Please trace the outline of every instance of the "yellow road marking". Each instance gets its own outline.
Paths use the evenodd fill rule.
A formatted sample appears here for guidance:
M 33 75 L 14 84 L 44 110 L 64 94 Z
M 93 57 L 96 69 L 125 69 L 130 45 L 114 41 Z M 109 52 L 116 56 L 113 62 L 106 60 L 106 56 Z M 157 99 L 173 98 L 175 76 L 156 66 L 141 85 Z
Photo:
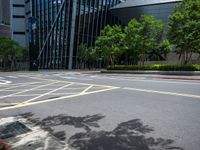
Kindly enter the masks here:
M 94 86 L 92 85 L 90 85 L 90 86 L 81 92 L 80 93 L 80 94 L 84 94 L 85 93 Z
M 151 93 L 162 94 L 166 95 L 179 96 L 185 97 L 196 98 L 200 99 L 200 95 L 187 94 L 183 93 L 168 92 L 162 91 L 150 90 L 144 89 L 130 88 L 126 87 L 122 89 L 135 91 L 144 92 Z
M 34 82 L 30 83 L 21 85 L 18 85 L 6 88 L 2 89 L 0 89 L 0 91 L 9 90 L 9 89 L 21 87 L 34 84 L 38 83 L 40 82 Z
M 77 94 L 80 92 L 68 92 L 64 93 L 57 93 L 47 94 L 52 96 L 55 95 L 62 95 L 73 94 Z M 30 97 L 35 96 L 39 96 L 42 94 L 31 94 L 27 95 L 19 95 L 9 96 L 12 97 Z M 16 102 L 16 104 L 17 104 L 17 103 Z
M 49 81 L 53 81 L 51 82 L 56 81 L 63 83 L 69 83 L 83 85 L 88 85 L 91 86 L 89 85 L 98 86 L 107 87 L 108 88 L 113 87 L 115 86 L 111 86 L 99 84 L 88 83 L 76 82 L 71 82 L 59 80 L 51 79 L 45 79 L 37 77 L 29 77 L 29 78 L 41 80 L 45 81 L 43 80 Z
M 0 109 L 1 110 L 15 109 L 17 108 L 29 106 L 39 104 L 50 102 L 64 100 L 70 98 L 81 96 L 87 95 L 91 94 L 98 93 L 111 90 L 117 89 L 120 87 L 111 87 L 109 88 L 100 90 L 88 92 L 82 93 L 83 94 L 79 93 L 74 95 L 65 96 L 57 98 L 44 100 L 40 101 L 33 102 L 27 103 L 21 103 L 14 106 L 12 106 L 1 108 Z
M 59 88 L 53 90 L 40 95 L 41 96 L 38 96 L 29 100 L 28 100 L 24 102 L 21 103 L 28 103 L 32 101 L 36 100 L 40 98 L 50 94 L 62 89 L 71 85 L 73 84 L 69 84 L 64 86 L 63 86 Z
M 0 99 L 6 98 L 11 96 L 23 93 L 34 90 L 35 89 L 36 89 L 47 86 L 57 83 L 58 82 L 52 82 L 54 83 L 50 83 L 48 84 L 42 85 L 29 89 L 18 92 L 11 94 L 3 96 L 0 96 Z
M 18 103 L 14 106 L 11 106 L 0 108 L 0 110 L 5 110 L 18 108 L 27 106 L 31 106 L 32 105 L 44 103 L 56 101 L 63 100 L 74 97 L 83 96 L 85 95 L 98 93 L 111 90 L 118 89 L 119 87 L 110 86 L 104 85 L 92 84 L 88 83 L 70 82 L 58 80 L 49 79 L 45 79 L 36 77 L 28 77 L 31 78 L 45 81 L 49 81 L 54 82 L 49 84 L 58 83 L 68 83 L 68 85 L 66 85 L 54 90 L 41 95 L 37 97 L 24 102 Z M 46 95 L 51 95 L 51 94 L 59 89 L 63 89 L 68 86 L 73 84 L 76 85 L 86 85 L 90 87 L 88 87 L 82 91 L 78 93 L 72 94 L 74 95 L 68 95 L 52 99 L 48 99 L 37 101 L 32 101 Z M 88 92 L 88 90 L 95 86 L 98 87 L 103 87 L 104 89 L 97 90 Z M 34 89 L 30 89 L 27 91 L 32 90 Z M 49 86 L 47 85 L 42 85 L 45 86 Z

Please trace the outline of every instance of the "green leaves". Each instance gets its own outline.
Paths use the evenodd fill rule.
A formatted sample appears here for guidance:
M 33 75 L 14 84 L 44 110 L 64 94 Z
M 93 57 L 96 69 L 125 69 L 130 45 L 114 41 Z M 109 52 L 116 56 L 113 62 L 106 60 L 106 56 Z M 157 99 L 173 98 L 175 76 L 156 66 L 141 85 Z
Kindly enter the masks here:
M 143 64 L 147 60 L 151 60 L 155 61 L 166 60 L 168 54 L 172 49 L 172 43 L 174 49 L 182 58 L 183 63 L 186 64 L 188 63 L 191 57 L 192 53 L 200 53 L 200 0 L 183 0 L 175 9 L 173 14 L 169 17 L 168 30 L 165 26 L 161 20 L 156 20 L 153 16 L 143 15 L 139 20 L 133 19 L 123 28 L 120 26 L 106 26 L 102 31 L 100 36 L 96 40 L 96 44 L 94 49 L 89 50 L 85 51 L 90 55 L 99 60 L 103 60 L 106 64 L 110 65 L 121 64 L 138 64 L 139 62 Z M 166 37 L 167 34 L 168 40 Z
M 127 48 L 127 52 L 129 56 L 133 58 L 135 63 L 136 63 L 140 60 L 143 64 L 145 60 L 146 60 L 148 56 L 153 54 L 156 56 L 157 54 L 159 58 L 164 58 L 161 56 L 167 52 L 168 51 L 162 51 L 161 46 L 164 41 L 164 26 L 161 20 L 157 20 L 152 16 L 150 16 L 142 15 L 140 21 L 138 21 L 134 19 L 133 18 L 125 28 L 125 43 Z
M 27 56 L 28 52 L 28 50 L 22 47 L 17 43 L 14 41 L 10 39 L 5 37 L 1 37 L 0 40 L 0 55 L 1 59 L 3 59 L 4 64 L 6 67 L 10 66 L 10 64 L 19 59 L 21 59 L 25 56 Z
M 174 12 L 170 17 L 168 27 L 169 25 L 168 39 L 169 37 L 170 42 L 176 46 L 177 53 L 180 54 L 183 63 L 186 64 L 190 61 L 191 56 L 192 52 L 199 53 L 200 45 L 200 1 L 198 0 L 184 0 L 179 4 L 178 4 Z
M 3 56 L 3 59 L 8 59 L 9 55 L 15 55 L 16 58 L 19 59 L 23 57 L 23 52 L 24 54 L 25 49 L 20 46 L 19 44 L 12 40 L 8 38 L 2 37 L 0 39 L 0 54 L 2 58 Z
M 101 34 L 102 35 L 98 37 L 96 41 L 96 47 L 100 52 L 102 59 L 108 62 L 113 65 L 114 64 L 116 63 L 119 56 L 123 53 L 124 45 L 124 33 L 122 31 L 122 27 L 116 25 L 112 27 L 108 25 L 102 30 Z
M 90 48 L 86 47 L 86 45 L 82 43 L 79 47 L 77 57 L 78 55 L 78 60 L 80 64 L 86 63 L 89 62 L 94 62 L 98 60 L 98 54 L 95 48 L 89 47 Z

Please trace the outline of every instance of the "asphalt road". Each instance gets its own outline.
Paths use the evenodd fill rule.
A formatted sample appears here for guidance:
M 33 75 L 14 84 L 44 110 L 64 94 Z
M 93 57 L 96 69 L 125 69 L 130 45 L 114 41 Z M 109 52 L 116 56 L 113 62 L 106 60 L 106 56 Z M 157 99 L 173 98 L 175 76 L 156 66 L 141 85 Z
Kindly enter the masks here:
M 63 144 L 69 144 L 69 146 L 78 150 L 169 150 L 200 150 L 200 77 L 174 76 L 150 75 L 131 75 L 103 74 L 91 72 L 49 71 L 34 72 L 0 73 L 0 117 L 4 118 L 16 116 L 21 116 L 29 121 L 36 126 L 39 126 L 50 134 Z

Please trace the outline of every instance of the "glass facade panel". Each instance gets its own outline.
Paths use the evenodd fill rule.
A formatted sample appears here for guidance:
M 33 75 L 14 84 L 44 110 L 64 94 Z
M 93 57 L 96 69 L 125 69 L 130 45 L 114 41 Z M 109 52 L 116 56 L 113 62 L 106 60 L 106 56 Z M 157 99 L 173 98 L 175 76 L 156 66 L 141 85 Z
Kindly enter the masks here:
M 129 22 L 131 18 L 139 19 L 141 15 L 147 14 L 148 15 L 153 15 L 156 19 L 160 19 L 167 23 L 168 17 L 172 12 L 175 6 L 180 0 L 110 0 L 32 0 L 32 17 L 37 20 L 37 26 L 35 30 L 29 33 L 33 34 L 32 41 L 35 45 L 30 52 L 31 55 L 30 60 L 32 61 L 39 60 L 39 68 L 50 69 L 69 69 L 76 68 L 77 64 L 77 60 L 78 46 L 82 43 L 89 47 L 94 46 L 96 37 L 100 35 L 100 31 L 108 24 L 112 25 L 117 24 L 125 25 Z
M 39 68 L 48 69 L 69 69 L 76 67 L 77 55 L 78 47 L 81 43 L 85 43 L 88 47 L 94 45 L 94 43 L 96 36 L 100 35 L 100 31 L 108 24 L 116 24 L 120 21 L 109 12 L 109 8 L 116 5 L 121 2 L 118 0 L 33 0 L 32 2 L 33 6 L 32 17 L 37 19 L 37 24 L 36 33 L 33 35 L 36 40 L 37 50 L 33 50 L 38 52 L 31 52 L 36 56 L 31 56 L 33 62 L 38 56 L 39 64 Z
M 164 3 L 158 4 L 159 3 L 148 5 L 139 6 L 125 7 L 115 7 L 111 9 L 112 14 L 113 14 L 119 17 L 119 18 L 125 25 L 133 18 L 139 19 L 141 15 L 151 15 L 155 17 L 156 19 L 160 19 L 164 22 L 166 23 L 168 20 L 169 15 L 172 13 L 175 7 L 178 2 L 172 2 L 168 1 L 168 3 Z M 154 2 L 152 1 L 151 1 L 152 3 Z M 163 3 L 163 0 L 162 1 Z

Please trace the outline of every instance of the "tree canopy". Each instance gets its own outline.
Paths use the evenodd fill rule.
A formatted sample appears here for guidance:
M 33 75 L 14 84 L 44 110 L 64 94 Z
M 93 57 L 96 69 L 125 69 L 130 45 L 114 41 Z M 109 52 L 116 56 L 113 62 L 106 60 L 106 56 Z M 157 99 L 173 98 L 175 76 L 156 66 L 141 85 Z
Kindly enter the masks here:
M 122 30 L 122 27 L 116 25 L 112 27 L 108 25 L 102 30 L 101 34 L 102 35 L 98 37 L 96 41 L 96 47 L 103 60 L 107 61 L 112 65 L 116 63 L 117 59 L 123 51 L 124 47 L 124 34 Z
M 200 0 L 184 0 L 177 5 L 173 13 L 169 18 L 168 27 L 162 21 L 157 19 L 152 16 L 146 15 L 142 15 L 139 20 L 133 19 L 126 26 L 122 26 L 116 25 L 112 26 L 108 25 L 102 31 L 100 36 L 96 40 L 94 48 L 87 49 L 84 53 L 84 55 L 96 56 L 90 58 L 94 59 L 103 60 L 107 65 L 124 64 L 136 64 L 140 63 L 144 64 L 145 60 L 161 61 L 167 59 L 167 55 L 172 49 L 172 45 L 174 50 L 178 53 L 181 61 L 185 64 L 189 62 L 191 57 L 193 53 L 200 53 Z
M 13 64 L 18 59 L 24 58 L 22 57 L 27 54 L 27 49 L 26 49 L 22 47 L 16 42 L 12 40 L 9 38 L 5 37 L 1 37 L 0 40 L 0 56 L 3 61 L 3 62 L 5 66 L 6 67 L 7 67 Z
M 190 61 L 192 53 L 192 52 L 199 53 L 200 53 L 200 1 L 198 0 L 184 0 L 179 4 L 177 5 L 172 15 L 170 16 L 169 21 L 169 30 L 168 35 L 170 42 L 176 47 L 176 51 L 179 55 L 180 53 L 180 59 L 181 57 L 183 63 L 186 64 Z
M 161 55 L 168 53 L 170 49 L 170 45 L 168 41 L 165 38 L 164 29 L 164 25 L 161 20 L 157 20 L 152 16 L 143 15 L 139 21 L 135 20 L 137 19 L 132 19 L 129 23 L 125 28 L 125 44 L 126 42 L 127 53 L 134 61 L 136 63 L 139 61 L 143 62 L 149 57 L 151 60 L 152 56 L 157 58 L 159 60 L 165 59 L 163 58 L 165 57 Z

